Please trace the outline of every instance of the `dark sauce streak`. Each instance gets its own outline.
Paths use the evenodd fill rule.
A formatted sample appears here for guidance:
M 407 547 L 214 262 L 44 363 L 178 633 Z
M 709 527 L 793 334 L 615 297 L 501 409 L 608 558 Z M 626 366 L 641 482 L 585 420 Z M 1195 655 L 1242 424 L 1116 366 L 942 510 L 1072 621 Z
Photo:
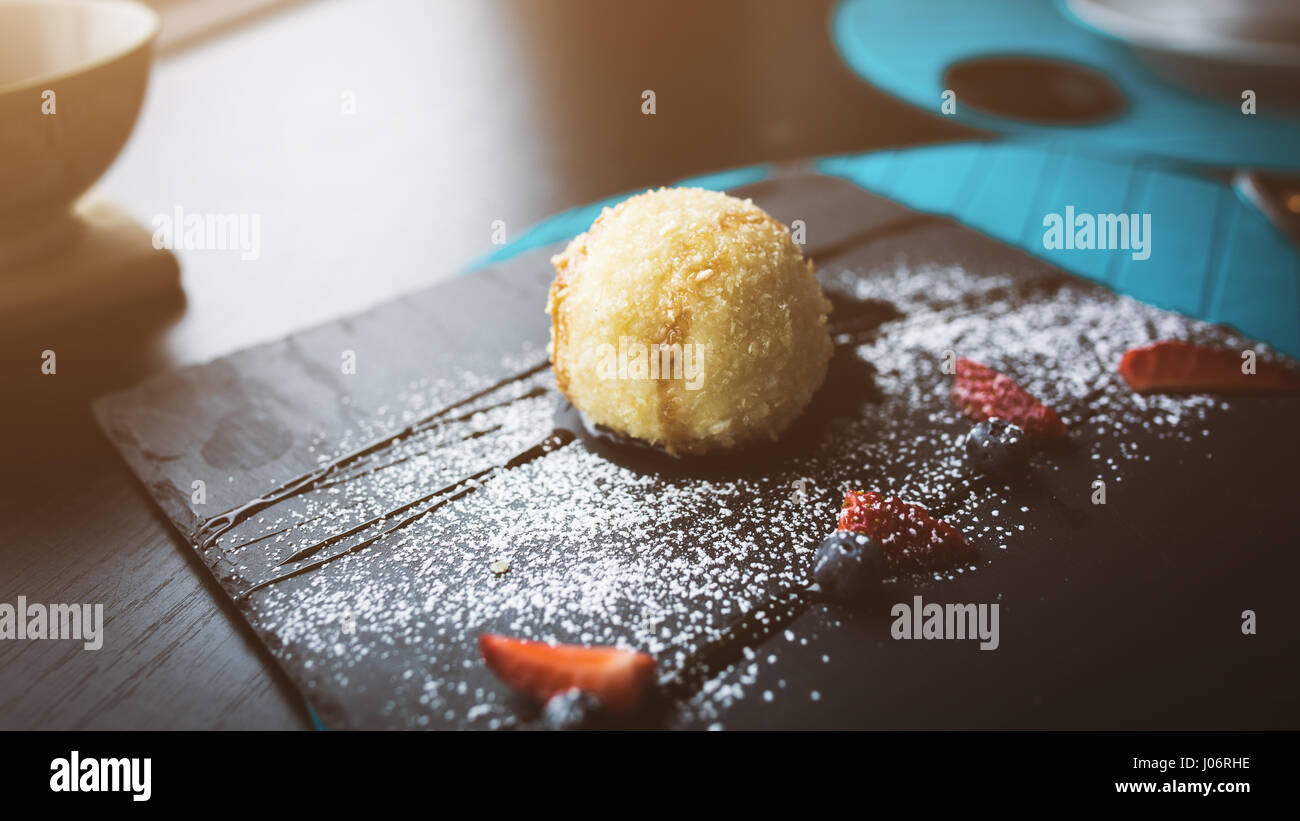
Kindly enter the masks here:
M 461 442 L 475 440 L 484 436 L 502 430 L 503 424 L 498 424 L 491 427 L 473 432 L 461 438 Z M 423 451 L 421 455 L 429 452 Z
M 391 518 L 430 502 L 432 503 L 377 534 L 345 550 L 253 585 L 238 595 L 235 600 L 245 600 L 254 592 L 277 583 L 320 568 L 344 556 L 357 553 L 451 502 L 464 497 L 481 487 L 484 481 L 494 475 L 523 466 L 568 444 L 575 439 L 570 431 L 557 429 L 539 443 L 516 455 L 502 465 L 489 467 L 429 494 L 378 516 L 362 524 L 307 547 L 282 562 L 280 566 L 307 558 L 326 548 Z
M 349 529 L 302 548 L 279 562 L 276 566 L 281 567 L 309 558 L 323 549 L 367 530 L 380 523 L 440 496 L 490 474 L 497 468 L 491 467 L 462 478 L 431 493 L 374 517 Z
M 833 337 L 851 336 L 858 338 L 875 332 L 884 324 L 906 316 L 894 304 L 885 300 L 873 299 L 859 299 L 843 292 L 827 289 L 826 294 L 833 307 L 829 323 L 829 331 Z
M 806 591 L 796 590 L 774 594 L 717 638 L 696 650 L 679 669 L 662 677 L 658 684 L 658 693 L 664 700 L 677 701 L 691 697 L 707 682 L 730 666 L 741 660 L 745 648 L 762 642 L 790 624 L 816 600 Z M 764 619 L 760 620 L 755 614 L 763 612 Z
M 312 490 L 321 490 L 340 485 L 344 485 L 361 478 L 374 475 L 384 470 L 405 463 L 411 459 L 429 453 L 425 450 L 405 455 L 385 463 L 370 467 L 366 467 L 358 471 L 324 479 L 313 485 Z
M 294 496 L 318 488 L 322 481 L 374 454 L 381 452 L 404 440 L 446 422 L 444 416 L 510 384 L 527 378 L 548 368 L 549 361 L 544 362 L 503 379 L 452 404 L 448 405 L 399 431 L 324 464 L 315 470 L 291 480 L 259 497 L 206 520 L 197 528 L 192 538 L 201 550 L 209 549 L 224 534 L 251 516 Z M 537 396 L 536 391 L 531 390 L 511 401 Z
M 449 419 L 439 420 L 438 425 L 454 422 L 468 421 L 477 415 L 489 410 L 505 407 L 516 402 L 543 396 L 548 392 L 548 388 L 541 386 L 537 386 L 520 395 L 504 401 L 483 407 Z M 543 367 L 527 372 L 524 376 L 531 375 L 549 366 L 549 361 Z
M 275 536 L 289 532 L 301 523 L 296 523 L 293 525 L 287 526 L 279 530 L 273 531 L 241 543 L 231 546 L 228 551 L 236 551 L 258 543 Z
M 349 483 L 355 480 L 376 474 L 389 468 L 405 463 L 414 458 L 430 454 L 431 450 L 425 449 L 402 456 L 389 462 L 360 470 L 340 476 L 333 477 L 314 486 L 312 490 L 320 490 Z M 547 390 L 540 387 L 511 400 L 477 410 L 472 414 L 449 421 L 463 421 L 480 412 L 507 405 L 513 402 L 545 395 Z M 502 425 L 498 424 L 491 427 L 468 434 L 460 438 L 459 442 L 471 441 L 500 430 Z
M 246 600 L 254 592 L 282 581 L 316 570 L 342 557 L 356 553 L 376 543 L 390 534 L 399 530 L 446 504 L 469 494 L 477 486 L 471 485 L 452 495 L 440 499 L 429 507 L 402 520 L 392 527 L 341 552 L 283 574 L 256 583 L 235 597 L 236 601 Z M 309 554 L 334 543 L 347 534 L 340 534 L 336 537 L 331 537 L 317 544 Z M 408 504 L 393 512 L 400 512 L 409 508 Z M 483 475 L 490 472 L 486 470 Z

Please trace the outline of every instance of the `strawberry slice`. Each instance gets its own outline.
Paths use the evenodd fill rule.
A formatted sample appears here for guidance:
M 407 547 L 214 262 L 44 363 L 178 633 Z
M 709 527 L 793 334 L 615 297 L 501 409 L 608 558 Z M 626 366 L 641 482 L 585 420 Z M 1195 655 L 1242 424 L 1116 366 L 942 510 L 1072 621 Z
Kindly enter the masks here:
M 955 362 L 955 379 L 952 395 L 961 412 L 976 422 L 998 417 L 1019 426 L 1030 439 L 1045 440 L 1065 435 L 1065 425 L 1056 413 L 1022 388 L 1007 376 L 986 366 L 963 357 Z
M 931 516 L 925 508 L 873 491 L 848 491 L 838 521 L 838 529 L 862 533 L 870 537 L 880 545 L 886 561 L 899 570 L 937 569 L 966 561 L 974 554 L 975 548 L 957 528 Z
M 1300 376 L 1278 363 L 1256 362 L 1255 373 L 1244 373 L 1242 353 L 1236 350 L 1212 348 L 1174 340 L 1166 340 L 1127 350 L 1121 359 L 1118 371 L 1132 389 L 1139 392 L 1204 392 L 1227 393 L 1262 392 L 1288 392 L 1300 389 Z
M 656 668 L 655 659 L 648 654 L 609 647 L 589 647 L 553 644 L 483 633 L 479 640 L 480 651 L 486 664 L 498 678 L 515 690 L 543 703 L 556 694 L 575 688 L 598 697 L 606 710 L 614 714 L 633 712 L 639 707 L 649 690 Z

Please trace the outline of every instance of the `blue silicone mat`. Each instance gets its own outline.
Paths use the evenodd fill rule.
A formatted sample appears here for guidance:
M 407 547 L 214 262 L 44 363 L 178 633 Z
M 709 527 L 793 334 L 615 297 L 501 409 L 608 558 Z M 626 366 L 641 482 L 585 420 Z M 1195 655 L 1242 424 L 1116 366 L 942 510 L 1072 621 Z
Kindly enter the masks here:
M 1292 356 L 1300 358 L 1300 252 L 1259 211 L 1223 182 L 1151 161 L 1059 149 L 1041 141 L 965 142 L 819 159 L 816 168 L 922 212 L 944 215 L 1078 275 L 1159 306 L 1212 322 L 1227 324 Z M 1062 212 L 1071 205 L 1077 212 L 1151 214 L 1151 255 L 1142 261 L 1123 251 L 1045 249 L 1043 216 Z M 526 250 L 568 238 L 586 229 L 605 207 L 625 198 L 621 195 L 555 215 L 475 263 L 474 267 L 504 260 Z M 775 172 L 766 166 L 753 166 L 676 182 L 721 190 L 764 179 Z
M 971 58 L 1012 55 L 1033 56 L 1080 63 L 1107 76 L 1126 97 L 1126 108 L 1114 119 L 1088 125 L 1043 125 L 1001 117 L 958 103 L 952 119 L 1000 134 L 1054 138 L 1059 144 L 1079 144 L 1129 155 L 1149 155 L 1208 165 L 1300 168 L 1300 117 L 1282 115 L 1260 100 L 1258 113 L 1244 116 L 1238 104 L 1206 98 L 1164 80 L 1121 43 L 1089 27 L 1073 16 L 1062 2 L 1018 0 L 906 0 L 842 0 L 832 15 L 832 38 L 841 57 L 864 81 L 924 110 L 939 114 L 945 69 Z
M 1300 356 L 1300 252 L 1262 213 L 1225 183 L 1138 159 L 1055 150 L 1038 142 L 961 143 L 819 160 L 819 169 L 918 210 L 945 215 L 1076 274 L 1152 304 L 1212 322 L 1228 324 L 1293 356 Z M 1063 213 L 1068 205 L 1078 213 L 1135 213 L 1151 215 L 1151 257 L 1136 261 L 1128 252 L 1092 250 L 1051 250 L 1044 247 L 1044 216 Z

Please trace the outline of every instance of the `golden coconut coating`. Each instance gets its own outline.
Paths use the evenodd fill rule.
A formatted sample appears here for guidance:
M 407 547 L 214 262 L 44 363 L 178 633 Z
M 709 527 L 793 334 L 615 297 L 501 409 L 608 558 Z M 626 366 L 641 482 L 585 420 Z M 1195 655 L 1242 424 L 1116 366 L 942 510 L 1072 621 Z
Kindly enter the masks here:
M 636 195 L 607 210 L 552 261 L 556 271 L 546 311 L 553 317 L 550 352 L 558 387 L 592 422 L 681 454 L 734 448 L 756 440 L 773 440 L 802 412 L 823 380 L 833 348 L 825 320 L 831 305 L 821 292 L 811 262 L 805 260 L 786 227 L 749 201 L 697 188 L 672 188 Z

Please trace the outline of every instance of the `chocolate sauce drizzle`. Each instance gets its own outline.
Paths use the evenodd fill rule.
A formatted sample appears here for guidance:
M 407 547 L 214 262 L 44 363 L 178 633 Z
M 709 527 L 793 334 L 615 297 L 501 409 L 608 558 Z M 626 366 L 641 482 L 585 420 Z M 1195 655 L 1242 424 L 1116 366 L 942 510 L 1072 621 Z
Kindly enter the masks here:
M 441 425 L 454 421 L 463 421 L 467 416 L 444 419 L 450 412 L 466 406 L 507 386 L 547 369 L 550 362 L 544 361 L 525 370 L 507 377 L 487 387 L 436 411 L 397 432 L 323 464 L 316 469 L 286 482 L 263 495 L 243 504 L 207 519 L 197 527 L 191 537 L 200 551 L 205 551 L 215 545 L 220 537 L 253 515 L 295 496 L 327 486 L 326 480 L 347 481 L 368 474 L 371 470 L 364 470 L 347 477 L 335 479 L 336 475 L 347 468 L 360 464 L 367 458 L 384 452 L 403 441 Z M 508 401 L 512 402 L 541 395 L 546 389 L 538 387 Z M 401 462 L 399 460 L 373 469 L 380 470 Z
M 359 552 L 383 540 L 454 500 L 467 496 L 493 476 L 529 463 L 573 441 L 574 433 L 558 428 L 540 442 L 516 455 L 502 465 L 484 469 L 333 536 L 303 548 L 279 563 L 279 567 L 309 558 L 324 549 L 401 514 L 415 511 L 393 525 L 345 550 L 252 585 L 237 596 L 235 600 L 246 600 L 251 593 L 277 583 L 320 568 L 342 557 Z

